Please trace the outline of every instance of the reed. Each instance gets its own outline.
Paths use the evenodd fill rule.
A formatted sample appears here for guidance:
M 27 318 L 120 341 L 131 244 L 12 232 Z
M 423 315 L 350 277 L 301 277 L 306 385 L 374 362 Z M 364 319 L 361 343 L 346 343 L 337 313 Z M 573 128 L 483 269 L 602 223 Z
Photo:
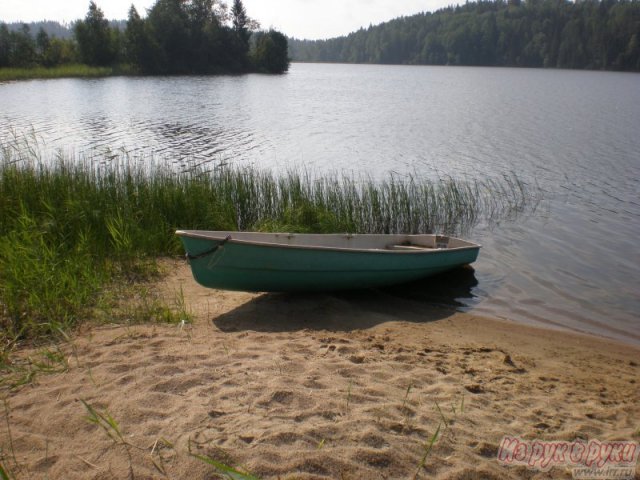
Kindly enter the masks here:
M 47 336 L 72 327 L 90 314 L 106 284 L 115 282 L 134 283 L 147 278 L 156 270 L 154 260 L 159 256 L 180 254 L 183 250 L 173 232 L 177 229 L 245 230 L 305 232 L 394 233 L 426 233 L 462 234 L 481 222 L 491 222 L 520 213 L 535 201 L 535 192 L 514 175 L 491 181 L 446 179 L 435 180 L 392 176 L 385 180 L 334 175 L 315 176 L 301 170 L 279 175 L 255 168 L 196 166 L 179 172 L 151 158 L 133 158 L 124 151 L 108 152 L 100 156 L 80 158 L 59 153 L 47 156 L 40 152 L 36 134 L 15 136 L 0 146 L 0 325 L 15 337 Z

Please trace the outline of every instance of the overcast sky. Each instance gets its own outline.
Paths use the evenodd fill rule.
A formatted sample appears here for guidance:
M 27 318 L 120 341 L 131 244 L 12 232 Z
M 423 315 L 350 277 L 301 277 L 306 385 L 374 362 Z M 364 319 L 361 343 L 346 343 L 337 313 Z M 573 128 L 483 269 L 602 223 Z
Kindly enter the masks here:
M 409 15 L 424 11 L 431 11 L 458 2 L 447 0 L 243 0 L 249 16 L 259 21 L 263 28 L 274 27 L 289 36 L 300 38 L 328 38 L 341 35 L 403 15 Z M 0 22 L 51 20 L 69 22 L 84 17 L 88 8 L 89 0 L 0 0 Z M 133 3 L 142 15 L 156 0 L 95 0 L 108 19 L 126 19 L 129 7 Z

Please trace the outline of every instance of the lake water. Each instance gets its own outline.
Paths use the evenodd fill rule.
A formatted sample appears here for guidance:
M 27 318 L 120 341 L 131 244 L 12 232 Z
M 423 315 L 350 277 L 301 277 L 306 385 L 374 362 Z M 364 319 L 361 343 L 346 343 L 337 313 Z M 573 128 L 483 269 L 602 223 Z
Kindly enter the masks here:
M 89 154 L 122 148 L 136 155 L 152 154 L 158 159 L 178 165 L 187 162 L 250 164 L 280 171 L 295 166 L 319 172 L 346 172 L 384 178 L 391 172 L 429 177 L 497 178 L 510 173 L 539 188 L 544 198 L 535 211 L 493 226 L 479 225 L 468 237 L 484 245 L 473 274 L 453 290 L 429 301 L 454 302 L 471 311 L 535 324 L 584 331 L 640 344 L 640 76 L 632 74 L 519 69 L 296 64 L 286 76 L 270 76 L 71 79 L 0 84 L 0 140 L 9 137 L 9 126 L 20 132 L 33 127 L 47 148 Z

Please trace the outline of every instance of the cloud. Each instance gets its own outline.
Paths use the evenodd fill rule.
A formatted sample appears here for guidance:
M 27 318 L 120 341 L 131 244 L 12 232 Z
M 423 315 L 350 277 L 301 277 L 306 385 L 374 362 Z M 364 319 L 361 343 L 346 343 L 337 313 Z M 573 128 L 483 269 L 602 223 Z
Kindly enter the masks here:
M 250 16 L 258 19 L 265 28 L 273 26 L 288 35 L 300 38 L 328 38 L 347 34 L 360 28 L 390 20 L 397 17 L 410 15 L 424 11 L 431 11 L 455 3 L 449 0 L 296 0 L 243 0 Z
M 9 22 L 20 21 L 31 22 L 29 21 L 50 20 L 65 22 L 73 21 L 84 17 L 88 10 L 89 0 L 0 0 L 0 21 Z M 147 8 L 153 4 L 155 0 L 96 0 L 97 5 L 102 9 L 108 19 L 126 19 L 129 8 L 132 2 L 140 12 L 145 12 Z

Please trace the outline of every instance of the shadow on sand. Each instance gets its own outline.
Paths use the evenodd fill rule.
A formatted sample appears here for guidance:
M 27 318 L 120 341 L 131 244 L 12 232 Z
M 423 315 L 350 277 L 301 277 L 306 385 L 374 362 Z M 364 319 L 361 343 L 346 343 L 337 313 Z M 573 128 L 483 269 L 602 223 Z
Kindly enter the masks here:
M 460 307 L 466 305 L 460 300 L 473 298 L 472 288 L 478 284 L 472 267 L 465 267 L 424 280 L 386 288 L 325 293 L 294 294 L 278 293 L 267 293 L 213 319 L 214 325 L 224 332 L 244 331 L 287 332 L 307 329 L 317 330 L 348 331 L 369 328 L 388 321 L 430 322 L 449 317 Z

